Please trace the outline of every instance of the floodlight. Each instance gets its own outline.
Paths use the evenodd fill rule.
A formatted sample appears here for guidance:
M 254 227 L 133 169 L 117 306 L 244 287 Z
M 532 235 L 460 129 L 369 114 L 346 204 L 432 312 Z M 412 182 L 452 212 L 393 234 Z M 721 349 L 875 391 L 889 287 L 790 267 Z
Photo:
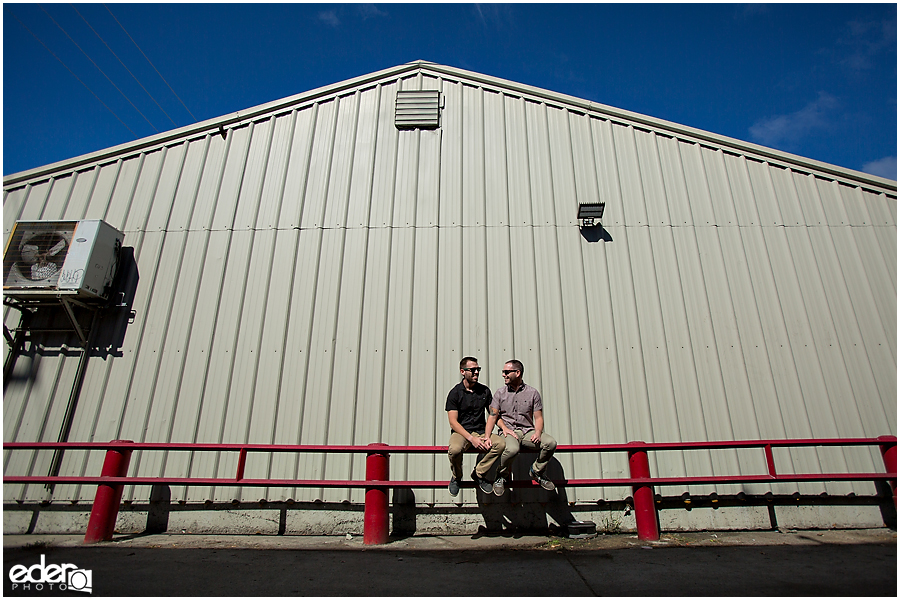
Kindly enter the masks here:
M 603 215 L 605 207 L 605 203 L 602 202 L 598 203 L 580 203 L 578 209 L 577 218 L 582 220 L 582 226 L 586 227 L 595 226 L 595 220 L 600 221 Z

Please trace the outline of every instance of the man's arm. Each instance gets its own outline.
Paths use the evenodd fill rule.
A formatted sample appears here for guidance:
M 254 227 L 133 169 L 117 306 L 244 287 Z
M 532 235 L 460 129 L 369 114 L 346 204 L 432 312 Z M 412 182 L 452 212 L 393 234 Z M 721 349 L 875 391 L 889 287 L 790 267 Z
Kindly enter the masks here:
M 489 408 L 490 415 L 487 422 L 486 431 L 486 436 L 489 438 L 492 431 L 495 425 L 499 426 L 503 435 L 513 435 L 512 431 L 500 416 L 499 409 L 493 406 Z
M 488 450 L 491 446 L 489 436 L 487 440 L 473 436 L 458 422 L 458 410 L 451 410 L 447 412 L 448 416 L 448 420 L 452 430 L 461 435 L 471 444 L 476 448 L 482 450 Z
M 492 432 L 499 418 L 499 410 L 493 407 L 488 407 L 489 415 L 487 420 L 486 427 L 485 436 L 489 439 Z
M 544 422 L 541 410 L 535 410 L 533 413 L 534 431 L 530 439 L 535 444 L 539 444 L 542 431 L 544 427 Z

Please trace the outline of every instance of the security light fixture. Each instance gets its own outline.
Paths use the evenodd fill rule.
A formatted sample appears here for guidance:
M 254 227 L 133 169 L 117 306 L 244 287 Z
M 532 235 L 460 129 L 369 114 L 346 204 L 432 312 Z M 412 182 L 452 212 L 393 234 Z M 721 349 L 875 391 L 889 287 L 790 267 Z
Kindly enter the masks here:
M 578 209 L 577 218 L 582 221 L 582 227 L 591 227 L 595 225 L 595 219 L 598 223 L 602 218 L 605 207 L 605 203 L 601 202 L 599 203 L 580 203 Z

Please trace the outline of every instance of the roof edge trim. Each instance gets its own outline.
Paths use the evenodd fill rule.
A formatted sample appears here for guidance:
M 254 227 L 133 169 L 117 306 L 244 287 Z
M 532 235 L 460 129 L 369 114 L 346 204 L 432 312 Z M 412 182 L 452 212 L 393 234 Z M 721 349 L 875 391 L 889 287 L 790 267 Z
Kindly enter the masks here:
M 3 181 L 4 188 L 33 179 L 49 176 L 58 171 L 76 169 L 80 166 L 96 162 L 122 154 L 136 151 L 184 137 L 188 137 L 252 119 L 266 113 L 279 111 L 320 97 L 338 93 L 343 89 L 363 85 L 382 79 L 395 77 L 420 69 L 424 61 L 415 61 L 328 85 L 243 110 L 231 113 L 150 136 L 127 142 L 86 154 L 4 176 Z
M 467 70 L 421 60 L 417 60 L 321 87 L 243 110 L 151 136 L 6 176 L 2 179 L 4 188 L 50 175 L 57 171 L 75 169 L 81 166 L 128 152 L 132 152 L 180 138 L 199 134 L 252 119 L 270 112 L 275 112 L 350 88 L 416 71 L 450 76 L 530 95 L 534 97 L 579 108 L 588 112 L 639 124 L 677 136 L 687 137 L 747 153 L 806 170 L 815 170 L 855 185 L 862 185 L 896 193 L 898 183 L 892 180 L 695 128 L 541 88 Z
M 576 106 L 589 112 L 602 114 L 624 120 L 638 123 L 677 135 L 687 136 L 718 145 L 737 149 L 792 165 L 799 166 L 806 170 L 815 170 L 855 182 L 875 186 L 897 192 L 897 182 L 889 179 L 763 146 L 749 142 L 630 111 L 524 84 L 444 65 L 433 64 L 423 65 L 423 70 L 465 78 L 498 87 L 509 88 L 548 100 Z

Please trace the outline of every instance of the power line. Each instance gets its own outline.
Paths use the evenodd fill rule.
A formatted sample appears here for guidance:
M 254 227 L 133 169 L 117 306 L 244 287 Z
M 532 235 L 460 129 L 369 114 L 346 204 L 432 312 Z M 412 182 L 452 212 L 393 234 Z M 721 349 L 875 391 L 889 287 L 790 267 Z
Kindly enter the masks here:
M 104 6 L 110 14 L 128 36 L 149 63 L 154 69 L 160 77 L 166 84 L 172 92 L 181 103 L 194 120 L 196 123 L 197 120 L 174 90 L 163 77 L 159 71 L 151 61 L 124 27 L 113 14 L 109 8 L 104 3 Z
M 170 121 L 174 125 L 177 127 L 177 123 L 168 115 L 162 107 L 131 71 L 127 67 L 100 35 L 81 14 L 74 5 L 70 4 L 70 5 L 75 11 L 102 42 L 125 69 L 135 80 L 160 109 Z
M 89 60 L 107 79 L 110 83 L 132 106 L 148 123 L 158 134 L 159 131 L 122 91 L 115 84 L 106 74 L 74 40 L 52 17 L 42 6 L 38 5 L 39 7 L 48 17 Z
M 94 96 L 115 118 L 137 139 L 139 136 L 125 124 L 126 123 L 96 95 L 71 69 L 35 35 L 10 9 L 6 8 L 9 12 L 23 27 L 27 31 L 55 58 Z

